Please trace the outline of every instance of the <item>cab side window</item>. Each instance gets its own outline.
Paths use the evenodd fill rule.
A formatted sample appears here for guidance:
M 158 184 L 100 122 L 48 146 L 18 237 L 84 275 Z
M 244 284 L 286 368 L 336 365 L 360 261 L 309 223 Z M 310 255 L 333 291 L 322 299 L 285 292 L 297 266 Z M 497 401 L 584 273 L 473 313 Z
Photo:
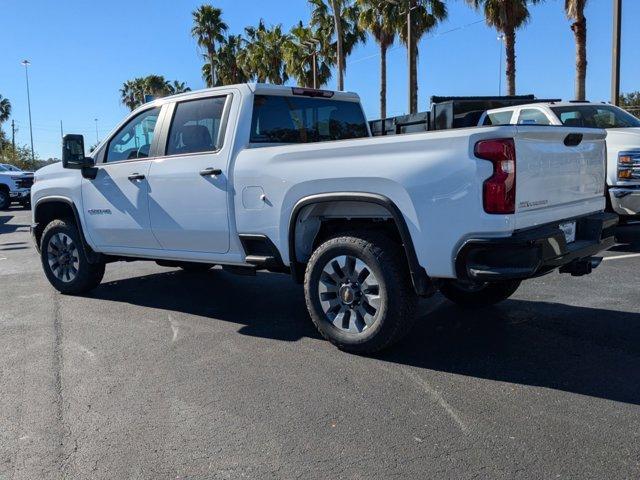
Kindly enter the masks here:
M 171 125 L 166 150 L 166 155 L 190 154 L 202 152 L 208 152 L 218 150 L 222 146 L 219 137 L 220 128 L 227 96 L 206 98 L 181 102 L 177 104 Z
M 541 125 L 550 125 L 550 122 L 546 115 L 541 111 L 537 109 L 522 109 L 519 114 L 518 120 L 517 124 L 532 125 L 530 124 Z
M 160 111 L 160 107 L 156 107 L 142 112 L 130 120 L 109 142 L 105 158 L 105 162 L 111 162 L 144 158 L 148 157 L 153 140 L 155 128 Z

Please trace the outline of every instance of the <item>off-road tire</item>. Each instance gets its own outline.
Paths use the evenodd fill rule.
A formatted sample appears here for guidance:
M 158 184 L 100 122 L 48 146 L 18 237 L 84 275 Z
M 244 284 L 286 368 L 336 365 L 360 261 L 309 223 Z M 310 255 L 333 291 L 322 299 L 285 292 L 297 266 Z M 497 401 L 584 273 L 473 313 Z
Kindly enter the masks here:
M 465 286 L 466 285 L 454 280 L 447 280 L 442 283 L 440 287 L 440 292 L 449 300 L 461 306 L 468 307 L 478 307 L 489 306 L 498 303 L 507 299 L 516 292 L 521 283 L 521 280 L 512 280 L 487 283 L 483 286 L 472 290 Z
M 89 263 L 82 245 L 80 235 L 74 222 L 68 219 L 57 219 L 50 222 L 44 229 L 41 240 L 41 262 L 46 276 L 53 287 L 60 292 L 64 294 L 80 294 L 85 293 L 93 289 L 99 285 L 103 277 L 105 270 L 105 262 Z M 62 234 L 70 238 L 77 250 L 77 273 L 73 279 L 69 281 L 65 281 L 56 276 L 50 263 L 49 248 L 49 244 L 51 240 L 57 234 Z
M 11 200 L 9 192 L 4 188 L 0 188 L 0 210 L 6 210 L 10 207 L 11 203 Z
M 370 354 L 388 348 L 409 332 L 414 322 L 418 299 L 411 282 L 405 255 L 401 247 L 382 233 L 357 231 L 342 234 L 324 241 L 313 253 L 307 265 L 304 280 L 304 288 L 306 303 L 311 319 L 322 336 L 342 350 L 359 354 Z M 335 326 L 329 316 L 322 307 L 319 289 L 323 270 L 327 268 L 335 258 L 352 257 L 363 262 L 378 283 L 379 306 L 370 325 L 357 333 L 348 332 Z

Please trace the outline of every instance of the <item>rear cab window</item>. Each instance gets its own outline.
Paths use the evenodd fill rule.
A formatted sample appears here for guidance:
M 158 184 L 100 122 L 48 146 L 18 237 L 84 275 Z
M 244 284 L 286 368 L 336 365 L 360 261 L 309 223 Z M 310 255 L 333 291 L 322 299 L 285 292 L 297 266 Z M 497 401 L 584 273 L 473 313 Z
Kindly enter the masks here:
M 520 125 L 550 125 L 551 123 L 548 117 L 541 110 L 537 109 L 522 109 L 519 114 L 518 121 L 517 123 Z
M 513 110 L 504 111 L 489 113 L 486 115 L 484 120 L 483 125 L 494 125 L 492 126 L 501 125 L 511 125 L 511 119 L 513 115 Z
M 250 143 L 265 144 L 307 143 L 368 137 L 369 133 L 365 116 L 359 103 L 351 101 L 320 98 L 268 95 L 255 95 L 254 100 L 250 139 Z

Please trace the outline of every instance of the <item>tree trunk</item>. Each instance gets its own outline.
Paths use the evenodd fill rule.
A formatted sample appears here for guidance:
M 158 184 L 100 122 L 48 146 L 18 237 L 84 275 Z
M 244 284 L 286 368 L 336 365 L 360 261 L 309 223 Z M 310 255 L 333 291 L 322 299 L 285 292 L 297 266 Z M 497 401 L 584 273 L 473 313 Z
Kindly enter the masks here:
M 506 73 L 508 88 L 508 95 L 516 95 L 516 62 L 515 45 L 516 39 L 515 30 L 512 29 L 505 32 L 506 67 Z
M 387 115 L 386 102 L 387 78 L 387 61 L 386 63 L 387 46 L 381 43 L 380 48 L 381 57 L 380 72 L 381 75 L 380 80 L 380 118 L 385 119 Z
M 409 114 L 413 114 L 417 113 L 418 95 L 417 66 L 417 51 L 413 23 L 411 19 L 411 9 L 407 14 L 407 23 L 408 27 L 407 38 L 408 62 L 409 72 Z
M 211 84 L 207 87 L 212 87 L 216 86 L 216 81 L 217 81 L 216 77 L 214 61 L 215 61 L 215 47 L 212 43 L 207 50 L 208 52 L 208 57 L 210 65 L 211 75 Z
M 579 18 L 576 22 L 572 24 L 571 28 L 574 34 L 576 49 L 576 66 L 575 89 L 575 100 L 585 100 L 586 94 L 586 82 L 587 60 L 586 48 L 587 32 L 586 18 L 580 12 Z
M 339 0 L 331 0 L 331 5 L 333 10 L 335 27 L 337 50 L 336 54 L 337 58 L 338 78 L 337 90 L 341 91 L 344 90 L 344 78 L 343 80 L 344 71 L 343 38 L 342 25 L 340 15 Z

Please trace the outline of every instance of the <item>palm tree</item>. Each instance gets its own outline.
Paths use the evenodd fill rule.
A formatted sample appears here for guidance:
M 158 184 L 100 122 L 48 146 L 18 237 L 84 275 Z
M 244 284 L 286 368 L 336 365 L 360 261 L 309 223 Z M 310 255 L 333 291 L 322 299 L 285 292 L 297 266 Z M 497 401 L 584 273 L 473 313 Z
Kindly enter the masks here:
M 399 21 L 397 5 L 394 5 L 384 0 L 358 0 L 361 10 L 359 20 L 361 27 L 369 31 L 373 36 L 379 45 L 381 62 L 380 67 L 380 117 L 384 119 L 387 115 L 386 106 L 387 74 L 386 76 L 387 65 L 386 58 L 387 50 L 394 42 Z
M 262 19 L 257 27 L 249 27 L 245 29 L 247 37 L 247 43 L 245 47 L 238 55 L 238 60 L 246 76 L 251 79 L 255 78 L 259 82 L 268 82 L 276 84 L 283 84 L 289 79 L 285 66 L 284 58 L 285 46 L 289 40 L 288 35 L 283 32 L 281 24 L 267 29 Z
M 359 6 L 352 0 L 308 0 L 312 7 L 311 24 L 318 32 L 322 50 L 325 55 L 329 55 L 333 52 L 338 71 L 337 90 L 344 90 L 344 73 L 346 69 L 346 59 L 351 53 L 356 44 L 366 41 L 366 34 L 360 27 L 358 22 L 359 14 Z
M 238 58 L 245 47 L 245 41 L 242 35 L 229 35 L 223 42 L 219 44 L 215 57 L 216 72 L 217 76 L 216 86 L 243 83 L 249 79 L 241 67 Z M 203 78 L 208 79 L 211 75 L 210 65 L 203 65 Z
M 144 102 L 144 79 L 140 77 L 124 82 L 122 88 L 120 89 L 121 103 L 132 111 L 134 110 Z
M 534 5 L 542 2 L 544 0 L 467 0 L 468 3 L 477 9 L 483 8 L 486 22 L 489 25 L 495 27 L 498 31 L 504 35 L 506 58 L 506 74 L 508 86 L 508 95 L 516 95 L 516 57 L 515 53 L 516 31 L 527 23 L 530 18 L 529 5 Z
M 187 86 L 185 82 L 180 82 L 176 80 L 172 81 L 174 82 L 167 82 L 166 87 L 170 95 L 188 92 L 191 91 L 191 88 Z
M 3 122 L 7 121 L 11 114 L 12 107 L 10 101 L 6 98 L 4 98 L 1 94 L 0 96 L 0 126 Z
M 127 107 L 132 111 L 145 103 L 145 97 L 148 95 L 158 98 L 173 94 L 185 92 L 191 90 L 184 82 L 180 82 L 176 80 L 172 82 L 167 80 L 161 75 L 149 75 L 145 77 L 138 77 L 124 82 L 120 91 L 121 103 Z
M 192 13 L 194 24 L 191 30 L 191 34 L 197 41 L 198 45 L 206 50 L 206 55 L 210 65 L 211 77 L 211 82 L 206 85 L 211 86 L 216 84 L 215 60 L 216 44 L 224 41 L 224 33 L 228 30 L 228 26 L 222 19 L 222 10 L 211 5 L 204 4 L 199 7 Z
M 331 69 L 332 63 L 331 59 L 324 56 L 322 50 L 319 50 L 320 43 L 317 32 L 310 27 L 305 27 L 301 21 L 291 29 L 289 36 L 289 40 L 284 47 L 284 58 L 288 75 L 296 79 L 296 84 L 306 87 L 314 87 L 319 88 L 328 82 L 331 77 Z M 314 77 L 314 62 L 315 64 L 315 80 Z
M 418 104 L 418 78 L 417 74 L 418 42 L 424 35 L 434 29 L 439 23 L 447 18 L 447 9 L 443 0 L 409 0 L 399 5 L 399 30 L 400 38 L 407 47 L 408 60 L 409 66 L 409 113 L 416 113 Z M 411 20 L 411 38 L 408 34 L 408 18 L 407 9 L 409 9 Z
M 587 24 L 584 12 L 587 0 L 565 0 L 565 11 L 568 19 L 573 21 L 571 28 L 574 34 L 576 49 L 576 67 L 575 90 L 575 100 L 585 100 L 586 94 L 586 90 L 585 86 L 586 82 L 587 60 L 586 46 L 587 36 Z

